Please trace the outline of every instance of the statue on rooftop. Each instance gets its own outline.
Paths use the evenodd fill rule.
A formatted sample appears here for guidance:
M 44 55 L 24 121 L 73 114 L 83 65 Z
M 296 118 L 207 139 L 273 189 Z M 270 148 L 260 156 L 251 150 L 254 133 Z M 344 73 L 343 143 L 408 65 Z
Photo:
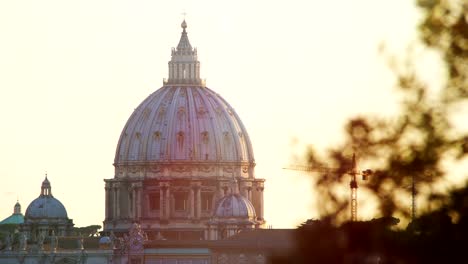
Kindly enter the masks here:
M 42 230 L 39 234 L 37 242 L 38 248 L 39 250 L 43 250 L 43 246 L 45 238 L 45 235 L 43 231 Z

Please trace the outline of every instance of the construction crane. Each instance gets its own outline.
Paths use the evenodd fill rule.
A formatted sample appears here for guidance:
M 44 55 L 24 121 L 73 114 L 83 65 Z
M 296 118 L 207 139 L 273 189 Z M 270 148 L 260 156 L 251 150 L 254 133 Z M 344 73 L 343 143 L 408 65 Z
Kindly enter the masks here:
M 358 207 L 357 202 L 357 193 L 358 185 L 357 176 L 362 175 L 362 180 L 367 180 L 369 176 L 373 174 L 372 170 L 368 169 L 364 170 L 360 172 L 358 171 L 357 166 L 356 157 L 353 152 L 351 167 L 347 174 L 351 176 L 350 183 L 350 199 L 351 221 L 357 221 L 357 211 Z M 323 167 L 316 167 L 296 165 L 290 167 L 282 168 L 287 170 L 310 171 L 330 173 L 341 173 L 338 169 Z

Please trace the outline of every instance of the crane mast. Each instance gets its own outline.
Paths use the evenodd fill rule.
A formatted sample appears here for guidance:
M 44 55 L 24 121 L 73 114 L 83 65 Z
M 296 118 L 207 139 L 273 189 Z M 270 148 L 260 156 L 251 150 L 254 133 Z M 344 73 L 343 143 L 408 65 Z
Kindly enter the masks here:
M 355 154 L 353 154 L 351 171 L 347 174 L 351 174 L 350 186 L 351 194 L 350 201 L 351 217 L 351 221 L 357 221 L 357 190 L 358 186 L 356 177 L 359 173 L 357 171 L 357 167 L 356 163 Z

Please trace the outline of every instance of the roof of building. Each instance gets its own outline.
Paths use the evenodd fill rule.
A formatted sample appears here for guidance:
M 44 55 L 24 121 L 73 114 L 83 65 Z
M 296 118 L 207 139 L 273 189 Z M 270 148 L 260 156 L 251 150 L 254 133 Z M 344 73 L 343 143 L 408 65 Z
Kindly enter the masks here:
M 278 253 L 286 252 L 295 248 L 295 237 L 296 229 L 253 229 L 243 231 L 227 239 L 221 240 L 153 240 L 145 243 L 145 248 L 197 248 L 224 249 L 263 250 L 275 251 Z
M 24 221 L 24 217 L 22 213 L 21 212 L 21 206 L 18 201 L 17 201 L 14 206 L 13 214 L 0 222 L 0 225 L 5 224 L 22 224 Z
M 295 235 L 297 231 L 296 229 L 253 229 L 251 230 L 245 230 L 241 232 L 226 239 L 226 241 L 232 241 L 226 244 L 234 243 L 248 247 L 255 247 L 268 249 L 289 250 L 293 249 L 295 246 Z
M 22 224 L 24 221 L 24 216 L 21 214 L 12 214 L 12 215 L 6 218 L 0 222 L 0 225 L 5 224 Z
M 64 250 L 71 249 L 79 249 L 79 245 L 78 241 L 82 238 L 79 236 L 68 236 L 66 237 L 58 237 L 58 249 L 66 249 Z M 84 237 L 83 240 L 83 247 L 86 249 L 98 249 L 99 245 L 100 237 Z

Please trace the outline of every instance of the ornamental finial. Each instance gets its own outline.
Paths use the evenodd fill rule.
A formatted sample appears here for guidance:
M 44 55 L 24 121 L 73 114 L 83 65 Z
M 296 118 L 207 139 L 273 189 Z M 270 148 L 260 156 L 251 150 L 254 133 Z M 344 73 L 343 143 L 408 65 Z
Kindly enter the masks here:
M 184 32 L 187 27 L 187 24 L 185 20 L 187 13 L 186 14 L 185 10 L 181 13 L 183 16 L 183 21 L 181 25 L 181 26 L 184 30 Z

